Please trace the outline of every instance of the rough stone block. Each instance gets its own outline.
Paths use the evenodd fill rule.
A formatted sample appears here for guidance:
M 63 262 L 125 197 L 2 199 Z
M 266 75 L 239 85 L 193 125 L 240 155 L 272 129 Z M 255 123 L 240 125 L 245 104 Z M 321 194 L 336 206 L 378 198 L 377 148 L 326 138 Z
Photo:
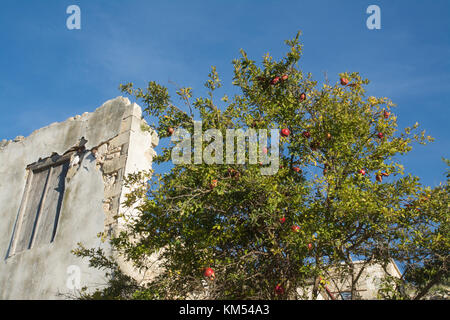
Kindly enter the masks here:
M 104 143 L 100 145 L 97 150 L 98 155 L 100 155 L 100 156 L 105 154 L 107 151 L 108 147 L 107 143 Z
M 0 143 L 0 148 L 2 148 L 8 145 L 10 141 L 9 141 L 5 139 L 3 139 Z
M 154 131 L 153 130 L 151 137 L 151 143 L 153 147 L 156 147 L 159 143 L 159 138 L 158 134 Z
M 126 155 L 128 154 L 129 144 L 130 143 L 125 143 L 127 144 L 123 144 L 121 150 L 120 154 L 122 155 Z
M 103 165 L 103 170 L 104 174 L 108 174 L 116 171 L 120 169 L 121 168 L 125 167 L 126 162 L 127 158 L 126 156 L 121 156 L 108 161 L 105 161 Z
M 123 133 L 122 133 L 115 137 L 109 141 L 109 150 L 111 150 L 115 148 L 120 147 L 125 144 L 129 142 L 130 136 L 130 132 L 128 131 Z
M 120 204 L 120 200 L 119 196 L 115 196 L 111 198 L 111 206 L 110 211 L 115 214 L 118 214 L 119 212 Z
M 112 197 L 120 195 L 120 194 L 122 190 L 122 185 L 117 183 L 113 184 L 111 184 L 111 185 L 105 188 L 105 198 L 112 198 Z

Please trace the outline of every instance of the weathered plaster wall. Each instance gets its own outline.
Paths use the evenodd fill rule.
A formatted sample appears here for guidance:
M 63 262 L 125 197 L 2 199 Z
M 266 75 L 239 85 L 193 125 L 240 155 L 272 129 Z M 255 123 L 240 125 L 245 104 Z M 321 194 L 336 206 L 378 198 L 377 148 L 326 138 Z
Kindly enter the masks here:
M 105 103 L 92 113 L 86 113 L 35 131 L 27 138 L 19 137 L 12 141 L 1 141 L 0 149 L 0 299 L 62 299 L 59 293 L 68 294 L 73 293 L 66 285 L 69 276 L 67 268 L 72 265 L 79 267 L 81 271 L 81 286 L 90 286 L 101 285 L 105 280 L 103 272 L 88 267 L 88 261 L 75 257 L 71 252 L 80 241 L 87 248 L 102 247 L 109 253 L 110 247 L 98 237 L 99 233 L 110 233 L 116 225 L 121 202 L 124 198 L 123 178 L 126 174 L 139 170 L 151 170 L 151 164 L 158 138 L 155 132 L 142 132 L 141 125 L 146 122 L 142 119 L 141 108 L 127 99 L 119 97 Z M 26 183 L 27 173 L 26 166 L 55 153 L 61 155 L 79 144 L 82 137 L 87 140 L 84 151 L 80 154 L 80 162 L 68 171 L 56 236 L 53 242 L 8 256 L 12 234 L 14 230 Z

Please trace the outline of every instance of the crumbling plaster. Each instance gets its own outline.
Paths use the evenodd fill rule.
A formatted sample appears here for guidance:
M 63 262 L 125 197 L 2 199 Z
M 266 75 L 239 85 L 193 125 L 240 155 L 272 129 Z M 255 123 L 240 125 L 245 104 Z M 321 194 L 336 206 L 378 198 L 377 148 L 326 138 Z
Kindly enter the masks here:
M 140 130 L 144 123 L 140 106 L 121 96 L 105 103 L 93 112 L 70 118 L 63 122 L 55 123 L 35 131 L 28 137 L 18 137 L 12 141 L 0 141 L 0 253 L 3 258 L 0 263 L 0 299 L 53 299 L 64 298 L 58 294 L 72 294 L 66 285 L 69 276 L 67 268 L 72 265 L 79 267 L 81 271 L 81 286 L 88 286 L 92 288 L 105 282 L 104 272 L 88 267 L 88 261 L 74 256 L 71 252 L 80 241 L 86 247 L 91 248 L 102 247 L 108 253 L 112 252 L 107 242 L 103 242 L 97 235 L 103 233 L 110 234 L 117 224 L 117 217 L 126 191 L 123 185 L 123 180 L 126 175 L 135 171 L 151 169 L 152 158 L 155 154 L 153 148 L 159 143 L 156 132 Z M 79 157 L 67 174 L 65 190 L 56 236 L 52 243 L 9 255 L 12 234 L 14 230 L 26 183 L 28 165 L 56 153 L 62 155 L 72 149 L 80 151 L 73 155 Z

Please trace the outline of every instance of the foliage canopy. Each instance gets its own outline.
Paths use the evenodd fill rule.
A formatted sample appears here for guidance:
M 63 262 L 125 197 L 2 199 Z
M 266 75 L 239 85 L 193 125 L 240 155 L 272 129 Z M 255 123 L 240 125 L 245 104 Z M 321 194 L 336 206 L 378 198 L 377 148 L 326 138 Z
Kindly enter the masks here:
M 206 97 L 195 97 L 191 88 L 178 88 L 179 106 L 175 106 L 167 88 L 151 81 L 146 89 L 136 88 L 130 83 L 121 86 L 121 90 L 135 97 L 145 108 L 145 112 L 158 120 L 153 127 L 162 138 L 170 136 L 169 128 L 182 128 L 194 134 L 194 118 L 203 122 L 203 130 L 217 128 L 225 135 L 226 129 L 289 128 L 290 135 L 280 140 L 280 168 L 275 175 L 260 175 L 260 164 L 178 164 L 162 175 L 140 172 L 129 176 L 128 182 L 133 191 L 128 195 L 126 205 L 130 207 L 137 206 L 137 213 L 112 240 L 113 248 L 138 268 L 148 268 L 148 257 L 157 251 L 160 256 L 161 271 L 150 283 L 138 284 L 130 278 L 118 277 L 120 270 L 115 266 L 110 289 L 83 297 L 96 298 L 183 299 L 196 293 L 203 297 L 215 299 L 276 299 L 298 298 L 297 288 L 312 284 L 315 299 L 321 284 L 317 279 L 331 280 L 330 273 L 351 279 L 352 298 L 357 299 L 356 284 L 361 273 L 355 267 L 355 260 L 365 260 L 363 268 L 375 263 L 386 267 L 393 259 L 405 268 L 403 278 L 388 277 L 379 293 L 384 298 L 422 298 L 432 286 L 448 276 L 449 229 L 448 218 L 448 184 L 433 189 L 421 185 L 418 177 L 407 174 L 398 159 L 411 150 L 413 142 L 424 144 L 433 139 L 418 130 L 418 124 L 399 130 L 393 109 L 395 105 L 386 97 L 365 96 L 369 81 L 356 72 L 342 72 L 333 82 L 326 79 L 322 84 L 301 71 L 298 64 L 302 51 L 298 34 L 286 43 L 289 49 L 286 56 L 276 61 L 267 53 L 259 65 L 242 50 L 240 58 L 233 61 L 234 71 L 233 84 L 242 91 L 232 97 L 224 96 L 217 98 L 217 91 L 222 85 L 214 66 L 206 83 L 207 93 Z M 106 267 L 108 263 L 100 258 L 101 252 L 81 247 L 75 251 L 77 255 L 90 257 L 96 267 Z M 171 145 L 167 145 L 154 160 L 158 164 L 171 161 Z M 215 279 L 203 277 L 204 268 L 213 268 Z

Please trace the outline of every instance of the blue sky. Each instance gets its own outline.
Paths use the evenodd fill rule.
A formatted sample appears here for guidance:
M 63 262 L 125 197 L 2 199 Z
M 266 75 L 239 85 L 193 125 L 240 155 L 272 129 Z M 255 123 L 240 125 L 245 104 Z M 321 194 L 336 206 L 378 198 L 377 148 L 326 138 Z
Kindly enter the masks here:
M 300 65 L 304 71 L 313 73 L 315 79 L 322 80 L 325 70 L 330 79 L 345 71 L 357 71 L 370 80 L 369 95 L 390 97 L 398 106 L 395 110 L 401 128 L 418 122 L 437 141 L 425 147 L 416 145 L 413 150 L 401 160 L 408 172 L 421 177 L 424 184 L 435 186 L 444 180 L 445 165 L 440 158 L 449 157 L 450 50 L 449 23 L 450 2 L 446 0 L 420 1 L 331 1 L 298 1 L 231 0 L 187 1 L 87 0 L 83 1 L 47 0 L 35 1 L 1 0 L 0 16 L 0 139 L 12 139 L 19 135 L 27 136 L 36 129 L 87 111 L 91 112 L 105 101 L 120 95 L 118 88 L 119 83 L 132 82 L 143 87 L 150 79 L 169 86 L 168 80 L 194 88 L 194 93 L 202 93 L 202 87 L 211 66 L 215 64 L 224 83 L 223 92 L 231 91 L 232 59 L 239 57 L 239 49 L 244 48 L 252 59 L 259 60 L 267 51 L 277 59 L 287 51 L 283 41 L 292 38 L 298 30 L 302 30 L 304 50 Z M 81 30 L 67 30 L 66 25 L 66 8 L 74 3 L 81 8 Z M 366 26 L 366 7 L 376 3 L 381 9 L 381 30 L 369 30 Z

